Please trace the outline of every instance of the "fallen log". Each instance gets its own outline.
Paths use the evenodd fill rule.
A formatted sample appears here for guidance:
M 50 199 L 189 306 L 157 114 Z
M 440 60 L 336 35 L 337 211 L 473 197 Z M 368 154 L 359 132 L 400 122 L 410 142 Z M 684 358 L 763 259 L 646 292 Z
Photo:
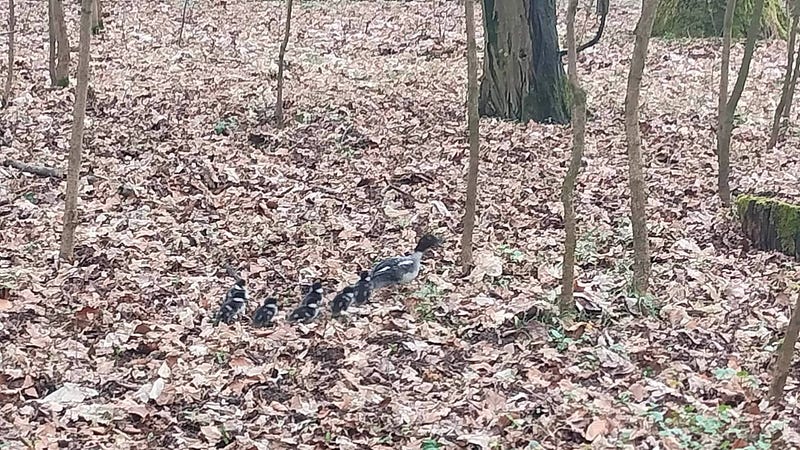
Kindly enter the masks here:
M 800 205 L 794 204 L 774 198 L 755 195 L 741 195 L 735 200 L 742 227 L 743 232 L 752 242 L 755 247 L 762 250 L 772 250 L 779 251 L 800 260 Z

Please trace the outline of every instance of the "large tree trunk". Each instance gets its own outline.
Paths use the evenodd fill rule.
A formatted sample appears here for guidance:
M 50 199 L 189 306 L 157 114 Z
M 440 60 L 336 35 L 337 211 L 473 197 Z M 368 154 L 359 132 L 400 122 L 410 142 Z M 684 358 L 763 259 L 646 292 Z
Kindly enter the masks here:
M 67 87 L 69 83 L 70 49 L 62 2 L 61 0 L 49 0 L 53 16 L 52 24 L 54 27 L 53 32 L 55 36 L 57 44 L 56 52 L 57 56 L 57 60 L 55 70 L 55 86 Z
M 633 236 L 634 261 L 633 268 L 633 289 L 635 293 L 642 295 L 648 293 L 650 270 L 650 258 L 646 218 L 646 187 L 643 171 L 643 164 L 641 150 L 641 139 L 639 129 L 639 102 L 641 82 L 646 59 L 651 31 L 659 0 L 642 0 L 642 9 L 640 18 L 635 30 L 635 42 L 628 79 L 625 103 L 625 124 L 629 165 L 629 181 L 631 200 L 631 217 Z
M 479 110 L 481 115 L 519 121 L 534 120 L 540 122 L 567 123 L 570 119 L 568 105 L 567 85 L 560 59 L 556 26 L 555 0 L 483 0 L 483 18 L 485 34 L 484 68 L 480 89 Z
M 574 258 L 577 240 L 576 231 L 576 220 L 574 206 L 574 193 L 576 181 L 584 151 L 585 142 L 586 110 L 586 94 L 580 85 L 577 70 L 577 52 L 575 34 L 575 22 L 578 0 L 569 0 L 567 16 L 567 48 L 569 82 L 573 95 L 573 146 L 569 168 L 564 180 L 561 197 L 564 209 L 565 247 L 562 271 L 562 288 L 559 309 L 562 316 L 569 316 L 573 314 L 575 309 L 575 302 L 573 294 L 574 272 Z
M 63 260 L 72 261 L 74 252 L 75 229 L 78 223 L 77 205 L 78 185 L 81 162 L 81 158 L 89 74 L 91 31 L 92 0 L 82 0 L 81 9 L 79 49 L 79 57 L 73 116 L 73 123 L 70 144 L 65 201 L 65 208 L 60 255 Z
M 653 29 L 653 36 L 675 37 L 679 38 L 688 37 L 720 37 L 723 33 L 723 18 L 726 8 L 726 0 L 661 0 Z M 764 9 L 757 32 L 759 37 L 769 39 L 778 37 L 783 38 L 787 36 L 789 28 L 789 20 L 783 8 L 783 0 L 767 0 Z M 736 13 L 732 19 L 732 37 L 737 38 L 746 36 L 749 27 L 751 15 L 755 9 L 756 0 L 736 0 Z
M 473 0 L 464 0 L 465 8 L 467 43 L 468 76 L 467 91 L 467 111 L 469 142 L 469 165 L 467 181 L 467 188 L 461 245 L 461 261 L 463 272 L 467 274 L 473 263 L 472 249 L 477 199 L 478 166 L 479 160 L 479 121 L 478 108 L 477 51 L 475 36 L 475 29 Z

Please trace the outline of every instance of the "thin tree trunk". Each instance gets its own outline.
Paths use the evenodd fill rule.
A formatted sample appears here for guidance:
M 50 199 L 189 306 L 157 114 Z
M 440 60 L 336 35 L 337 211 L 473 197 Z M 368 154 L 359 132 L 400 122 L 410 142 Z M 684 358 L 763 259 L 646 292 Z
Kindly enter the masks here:
M 54 0 L 48 0 L 48 26 L 49 48 L 49 55 L 48 66 L 51 86 L 55 86 L 57 81 L 56 70 L 56 59 L 57 55 L 56 40 L 56 34 L 54 14 Z
M 14 44 L 16 18 L 15 17 L 15 7 L 14 0 L 8 0 L 9 11 L 8 24 L 9 28 L 8 35 L 8 70 L 2 102 L 3 106 L 7 106 L 13 95 L 12 88 L 13 90 L 14 60 L 15 42 Z
M 770 402 L 775 405 L 783 400 L 783 392 L 791 365 L 795 348 L 800 332 L 800 297 L 798 297 L 788 326 L 781 346 L 778 352 L 778 357 L 775 363 L 773 374 L 773 379 L 769 389 Z
M 577 53 L 575 35 L 575 22 L 578 0 L 570 0 L 567 13 L 567 41 L 568 77 L 573 95 L 572 125 L 573 129 L 573 145 L 570 164 L 562 188 L 562 201 L 564 209 L 565 247 L 562 269 L 562 288 L 559 308 L 562 316 L 568 316 L 574 313 L 575 305 L 573 294 L 574 272 L 574 258 L 577 238 L 576 233 L 576 217 L 574 207 L 574 195 L 576 180 L 580 167 L 585 145 L 586 107 L 586 94 L 580 84 L 577 72 Z
M 726 206 L 730 205 L 731 199 L 729 182 L 730 164 L 730 147 L 733 125 L 733 120 L 736 108 L 743 92 L 746 80 L 748 76 L 756 41 L 759 31 L 761 17 L 764 5 L 764 0 L 755 0 L 748 31 L 743 58 L 737 75 L 737 79 L 730 97 L 726 104 L 724 117 L 718 129 L 717 144 L 717 150 L 719 169 L 718 188 L 721 201 Z M 734 0 L 728 0 L 730 4 Z
M 718 169 L 718 192 L 724 204 L 730 204 L 730 191 L 728 182 L 729 174 L 729 152 L 724 149 L 729 149 L 730 141 L 725 142 L 726 137 L 731 135 L 727 130 L 729 126 L 727 119 L 728 92 L 733 18 L 737 0 L 727 0 L 723 23 L 722 55 L 718 107 L 717 145 Z
M 780 100 L 774 114 L 770 138 L 767 148 L 773 148 L 776 144 L 778 139 L 782 114 L 787 105 L 789 91 L 793 76 L 795 47 L 799 16 L 793 15 L 792 22 L 787 48 L 787 63 Z
M 184 0 L 183 11 L 182 10 L 181 22 L 178 39 L 178 45 L 182 45 L 182 36 L 185 24 L 185 22 L 187 11 L 189 0 Z
M 469 145 L 470 150 L 465 211 L 463 222 L 463 231 L 461 243 L 461 259 L 462 269 L 465 274 L 469 271 L 473 261 L 472 257 L 473 235 L 475 221 L 477 198 L 477 190 L 479 158 L 479 126 L 478 103 L 477 52 L 475 37 L 474 5 L 472 0 L 464 0 L 466 21 L 467 47 L 468 77 L 467 93 L 468 97 L 467 106 Z
M 81 9 L 79 49 L 79 57 L 73 116 L 73 123 L 70 144 L 65 201 L 65 211 L 63 223 L 63 231 L 60 252 L 61 259 L 72 261 L 74 252 L 75 232 L 78 222 L 77 205 L 79 176 L 81 165 L 82 142 L 83 138 L 89 75 L 92 11 L 92 0 L 82 0 Z
M 93 0 L 92 7 L 92 34 L 97 34 L 104 29 L 102 18 L 102 9 L 101 0 Z
M 631 220 L 632 224 L 634 260 L 633 269 L 633 291 L 641 296 L 649 291 L 650 259 L 646 215 L 647 189 L 643 173 L 643 165 L 639 127 L 639 102 L 641 83 L 653 23 L 659 0 L 642 0 L 642 7 L 641 16 L 637 25 L 635 35 L 635 42 L 628 79 L 625 102 L 625 124 L 629 165 L 629 181 L 631 200 Z
M 70 47 L 64 15 L 62 1 L 60 0 L 51 0 L 53 9 L 57 44 L 56 85 L 63 87 L 69 86 Z
M 795 64 L 793 73 L 792 78 L 790 84 L 786 102 L 783 111 L 783 118 L 788 120 L 790 118 L 793 99 L 798 77 L 800 74 L 800 56 L 795 59 Z M 798 9 L 800 9 L 800 5 L 798 5 Z
M 277 88 L 276 93 L 275 118 L 277 128 L 282 128 L 284 120 L 283 107 L 284 68 L 285 54 L 290 35 L 290 29 L 291 19 L 293 0 L 286 0 L 286 15 L 284 33 L 283 39 L 280 46 L 278 60 Z

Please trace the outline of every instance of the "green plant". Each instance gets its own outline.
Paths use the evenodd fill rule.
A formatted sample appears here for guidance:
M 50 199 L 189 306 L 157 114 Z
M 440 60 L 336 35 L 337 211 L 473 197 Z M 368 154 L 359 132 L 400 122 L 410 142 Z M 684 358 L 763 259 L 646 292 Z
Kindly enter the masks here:
M 437 441 L 433 439 L 426 439 L 426 440 L 422 442 L 421 449 L 424 450 L 437 450 L 442 448 L 441 444 Z
M 513 262 L 521 262 L 525 260 L 525 254 L 521 251 L 519 249 L 513 248 L 508 245 L 504 243 L 505 244 L 500 244 L 497 248 L 497 252 L 499 256 L 503 256 Z
M 214 133 L 218 135 L 229 135 L 231 129 L 236 127 L 238 123 L 237 119 L 231 116 L 226 118 L 221 119 L 215 124 L 214 129 Z

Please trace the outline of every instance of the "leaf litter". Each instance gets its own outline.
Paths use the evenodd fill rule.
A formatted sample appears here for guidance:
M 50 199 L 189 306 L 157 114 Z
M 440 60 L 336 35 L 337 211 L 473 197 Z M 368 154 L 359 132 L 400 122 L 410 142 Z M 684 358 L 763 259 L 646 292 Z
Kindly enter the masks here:
M 182 48 L 175 44 L 182 4 L 122 1 L 107 5 L 106 31 L 93 40 L 92 93 L 88 108 L 75 264 L 56 264 L 65 183 L 0 168 L 0 361 L 0 434 L 9 445 L 45 448 L 86 444 L 118 448 L 724 448 L 766 445 L 781 429 L 784 448 L 798 448 L 798 364 L 794 365 L 787 388 L 786 409 L 780 414 L 764 404 L 772 355 L 798 293 L 798 265 L 781 256 L 747 250 L 734 221 L 715 198 L 714 138 L 718 51 L 714 40 L 652 41 L 643 87 L 642 124 L 649 190 L 648 214 L 653 250 L 653 299 L 634 299 L 626 291 L 631 256 L 622 103 L 637 7 L 628 1 L 612 11 L 603 41 L 579 56 L 590 107 L 586 160 L 575 195 L 579 221 L 578 268 L 581 302 L 603 312 L 562 330 L 552 321 L 563 239 L 559 194 L 571 143 L 568 127 L 483 120 L 477 229 L 478 275 L 460 279 L 456 264 L 467 153 L 463 92 L 466 71 L 463 11 L 457 2 L 304 2 L 297 4 L 287 58 L 287 128 L 277 131 L 270 122 L 283 3 L 248 2 L 191 5 Z M 231 261 L 248 281 L 252 299 L 248 313 L 269 294 L 279 296 L 283 314 L 300 300 L 299 285 L 323 277 L 334 290 L 356 281 L 358 270 L 381 258 L 408 250 L 423 231 L 446 237 L 414 285 L 378 296 L 341 322 L 326 318 L 309 325 L 253 329 L 245 321 L 213 328 L 210 318 L 231 281 L 222 266 Z M 73 91 L 46 88 L 44 4 L 18 4 L 17 96 L 1 116 L 3 156 L 65 170 Z M 763 149 L 781 77 L 785 42 L 761 41 L 740 108 L 734 143 L 733 185 L 742 192 L 774 191 L 798 199 L 798 136 L 792 127 L 776 149 Z M 66 11 L 72 37 L 77 35 L 77 7 Z

